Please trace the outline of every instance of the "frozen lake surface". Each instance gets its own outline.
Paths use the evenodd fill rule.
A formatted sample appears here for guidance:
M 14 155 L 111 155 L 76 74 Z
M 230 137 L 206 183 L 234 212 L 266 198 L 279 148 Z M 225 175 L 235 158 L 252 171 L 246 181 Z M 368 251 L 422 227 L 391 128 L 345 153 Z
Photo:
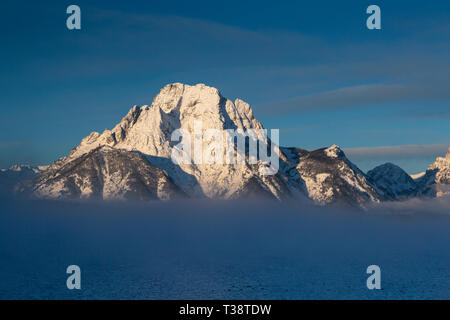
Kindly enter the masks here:
M 429 203 L 422 206 L 417 204 L 393 210 L 385 208 L 363 212 L 312 208 L 307 206 L 270 203 L 195 202 L 142 204 L 59 202 L 15 202 L 3 200 L 0 206 L 0 299 L 450 299 L 450 216 L 441 207 L 442 215 L 429 208 Z M 373 264 L 381 266 L 381 290 L 368 290 L 366 286 L 366 268 Z M 66 286 L 66 267 L 73 264 L 81 267 L 81 290 L 68 290 Z

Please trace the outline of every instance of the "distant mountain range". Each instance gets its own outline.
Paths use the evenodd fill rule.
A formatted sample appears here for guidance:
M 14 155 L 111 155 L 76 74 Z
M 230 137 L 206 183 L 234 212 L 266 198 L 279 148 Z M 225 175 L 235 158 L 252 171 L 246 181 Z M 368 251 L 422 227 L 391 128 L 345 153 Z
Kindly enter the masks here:
M 221 96 L 217 89 L 201 84 L 193 86 L 177 83 L 165 86 L 155 98 L 150 106 L 134 106 L 122 120 L 111 130 L 106 130 L 102 133 L 93 132 L 67 155 L 47 167 L 16 166 L 0 171 L 0 192 L 9 195 L 21 195 L 46 199 L 100 199 L 161 200 L 195 198 L 211 198 L 232 199 L 256 197 L 277 199 L 283 201 L 300 199 L 310 201 L 320 205 L 337 204 L 363 207 L 371 202 L 396 201 L 416 197 L 438 197 L 450 193 L 450 149 L 445 157 L 438 157 L 422 176 L 413 178 L 396 165 L 389 163 L 377 167 L 365 174 L 345 156 L 344 152 L 336 145 L 312 151 L 301 149 L 275 146 L 273 150 L 279 158 L 279 171 L 273 175 L 263 175 L 260 170 L 267 165 L 259 160 L 255 163 L 231 164 L 183 163 L 175 164 L 171 158 L 175 144 L 170 135 L 179 128 L 195 135 L 195 122 L 201 122 L 204 130 L 210 129 L 227 130 L 263 130 L 262 124 L 254 118 L 252 108 L 245 102 L 236 98 L 234 102 Z M 218 151 L 211 148 L 211 141 L 204 140 L 202 150 L 209 150 L 213 154 Z

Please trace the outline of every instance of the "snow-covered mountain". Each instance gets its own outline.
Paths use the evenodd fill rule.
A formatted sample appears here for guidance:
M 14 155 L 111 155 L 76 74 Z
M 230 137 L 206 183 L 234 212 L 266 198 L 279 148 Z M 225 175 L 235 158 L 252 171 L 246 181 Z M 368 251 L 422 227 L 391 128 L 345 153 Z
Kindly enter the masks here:
M 193 136 L 197 135 L 196 123 L 202 123 L 201 135 L 208 129 L 243 129 L 264 129 L 260 122 L 254 118 L 252 110 L 248 104 L 238 98 L 234 102 L 221 96 L 217 89 L 201 84 L 193 86 L 176 83 L 165 86 L 154 99 L 151 106 L 134 106 L 122 120 L 111 130 L 106 130 L 102 133 L 93 132 L 81 141 L 80 145 L 73 149 L 68 156 L 58 160 L 49 167 L 48 173 L 41 178 L 34 188 L 34 194 L 43 197 L 62 197 L 66 195 L 67 183 L 74 179 L 65 177 L 63 186 L 59 180 L 45 178 L 51 173 L 61 174 L 67 172 L 63 170 L 79 162 L 73 162 L 86 154 L 102 146 L 128 151 L 138 152 L 143 155 L 150 164 L 164 171 L 170 179 L 186 194 L 191 197 L 234 198 L 259 194 L 279 199 L 289 198 L 293 195 L 281 172 L 274 175 L 262 175 L 261 171 L 266 165 L 260 161 L 254 165 L 249 163 L 229 165 L 224 164 L 190 163 L 174 164 L 171 159 L 172 150 L 177 142 L 171 141 L 171 134 L 178 129 L 185 130 Z M 80 187 L 84 183 L 80 182 L 75 191 L 71 190 L 69 194 L 73 195 L 79 193 L 80 198 L 92 194 L 91 187 L 85 189 Z M 202 150 L 208 150 L 210 140 L 202 140 Z M 276 146 L 275 150 L 279 155 L 280 159 L 284 157 Z M 113 170 L 107 173 L 114 174 Z M 80 180 L 84 178 L 81 173 Z M 214 153 L 214 149 L 208 151 Z
M 409 175 L 401 168 L 391 163 L 387 163 L 379 166 L 373 169 L 367 173 L 368 178 L 377 188 L 384 197 L 384 200 L 401 200 L 414 197 L 439 197 L 450 193 L 450 149 L 445 157 L 438 157 L 434 163 L 424 172 L 413 175 Z
M 385 164 L 378 166 L 367 173 L 368 178 L 381 192 L 385 200 L 400 200 L 416 196 L 418 193 L 418 186 L 411 176 L 407 174 L 404 170 L 392 163 L 385 163 Z
M 55 199 L 62 198 L 111 199 L 132 199 L 141 200 L 182 198 L 185 194 L 172 181 L 164 171 L 150 164 L 144 156 L 136 152 L 130 152 L 105 146 L 100 146 L 69 161 L 56 165 L 51 166 L 32 181 L 33 194 L 41 198 L 51 198 Z
M 338 146 L 334 145 L 328 148 L 324 148 L 309 152 L 305 150 L 294 148 L 280 148 L 294 165 L 286 171 L 287 176 L 298 184 L 304 184 L 307 196 L 312 199 L 315 203 L 323 205 L 326 204 L 337 203 L 354 206 L 354 205 L 363 206 L 368 202 L 376 202 L 380 201 L 380 197 L 375 187 L 369 182 L 364 173 L 348 160 L 343 151 Z
M 223 131 L 232 130 L 242 136 L 254 129 L 257 134 L 249 139 L 265 138 L 264 127 L 255 117 L 249 105 L 240 99 L 233 101 L 224 98 L 217 89 L 201 84 L 193 86 L 177 83 L 163 87 L 150 106 L 134 106 L 114 128 L 101 133 L 93 132 L 83 139 L 67 156 L 57 160 L 47 168 L 39 169 L 25 179 L 19 179 L 13 183 L 19 191 L 43 198 L 139 199 L 143 200 L 180 198 L 184 197 L 232 199 L 236 198 L 263 197 L 281 200 L 305 198 L 318 204 L 340 204 L 364 207 L 366 203 L 397 199 L 409 196 L 420 185 L 421 190 L 429 190 L 430 180 L 440 184 L 449 180 L 449 155 L 445 158 L 438 158 L 420 181 L 414 181 L 402 170 L 394 165 L 388 164 L 375 168 L 366 175 L 349 160 L 338 146 L 309 151 L 297 148 L 280 148 L 269 139 L 272 155 L 276 155 L 279 170 L 273 175 L 263 174 L 268 166 L 267 161 L 258 160 L 254 162 L 249 161 L 250 139 L 245 144 L 244 163 L 209 163 L 205 161 L 197 161 L 198 153 L 188 154 L 188 161 L 172 162 L 173 151 L 180 148 L 180 141 L 172 141 L 172 134 L 177 131 L 188 132 L 191 138 L 203 137 L 198 144 L 194 141 L 192 145 L 201 147 L 200 160 L 221 155 L 226 158 L 226 151 L 214 145 L 214 137 L 204 138 L 210 128 Z M 239 151 L 233 141 L 232 155 L 238 155 Z
M 46 169 L 47 168 L 43 166 L 39 167 L 34 167 L 27 165 L 15 165 L 7 169 L 0 169 L 0 195 L 11 195 L 14 191 L 15 186 L 17 186 L 20 182 L 25 181 L 31 179 Z
M 422 190 L 426 190 L 429 192 L 433 193 L 438 197 L 450 194 L 450 147 L 445 157 L 438 157 L 433 164 L 429 166 L 424 175 L 416 180 Z

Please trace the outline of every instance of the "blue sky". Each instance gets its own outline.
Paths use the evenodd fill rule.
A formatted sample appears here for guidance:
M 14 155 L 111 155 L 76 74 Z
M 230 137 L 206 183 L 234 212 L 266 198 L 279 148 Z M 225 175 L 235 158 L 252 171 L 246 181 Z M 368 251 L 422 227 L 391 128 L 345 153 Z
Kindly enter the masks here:
M 397 163 L 411 173 L 422 171 L 436 156 L 443 155 L 450 144 L 450 2 L 444 1 L 142 1 L 54 1 L 36 2 L 7 0 L 0 3 L 0 30 L 1 40 L 0 63 L 0 167 L 7 167 L 16 163 L 47 164 L 67 153 L 92 131 L 99 131 L 114 126 L 134 104 L 148 104 L 164 85 L 171 82 L 204 83 L 218 88 L 225 97 L 232 99 L 239 97 L 252 105 L 256 117 L 268 128 L 280 128 L 281 144 L 311 149 L 337 144 L 346 150 L 350 158 L 364 170 L 387 161 Z M 82 31 L 69 31 L 66 27 L 66 7 L 71 4 L 80 5 L 82 13 Z M 365 23 L 367 16 L 365 10 L 370 3 L 381 6 L 382 30 L 367 30 Z

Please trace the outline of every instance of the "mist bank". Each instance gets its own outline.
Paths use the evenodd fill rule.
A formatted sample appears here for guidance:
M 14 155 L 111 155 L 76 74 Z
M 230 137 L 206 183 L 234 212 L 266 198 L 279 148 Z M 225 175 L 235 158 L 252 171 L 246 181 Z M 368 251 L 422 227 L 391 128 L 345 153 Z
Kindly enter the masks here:
M 0 209 L 0 299 L 7 299 L 296 299 L 449 299 L 450 233 L 449 199 L 440 198 L 428 201 L 410 201 L 376 206 L 365 211 L 361 210 L 280 203 L 273 201 L 200 201 L 135 203 L 125 202 L 49 201 L 1 201 Z M 66 289 L 66 267 L 73 264 L 80 266 L 82 273 L 82 290 L 71 290 Z M 366 268 L 371 264 L 379 265 L 382 273 L 382 290 L 368 290 L 366 286 Z

